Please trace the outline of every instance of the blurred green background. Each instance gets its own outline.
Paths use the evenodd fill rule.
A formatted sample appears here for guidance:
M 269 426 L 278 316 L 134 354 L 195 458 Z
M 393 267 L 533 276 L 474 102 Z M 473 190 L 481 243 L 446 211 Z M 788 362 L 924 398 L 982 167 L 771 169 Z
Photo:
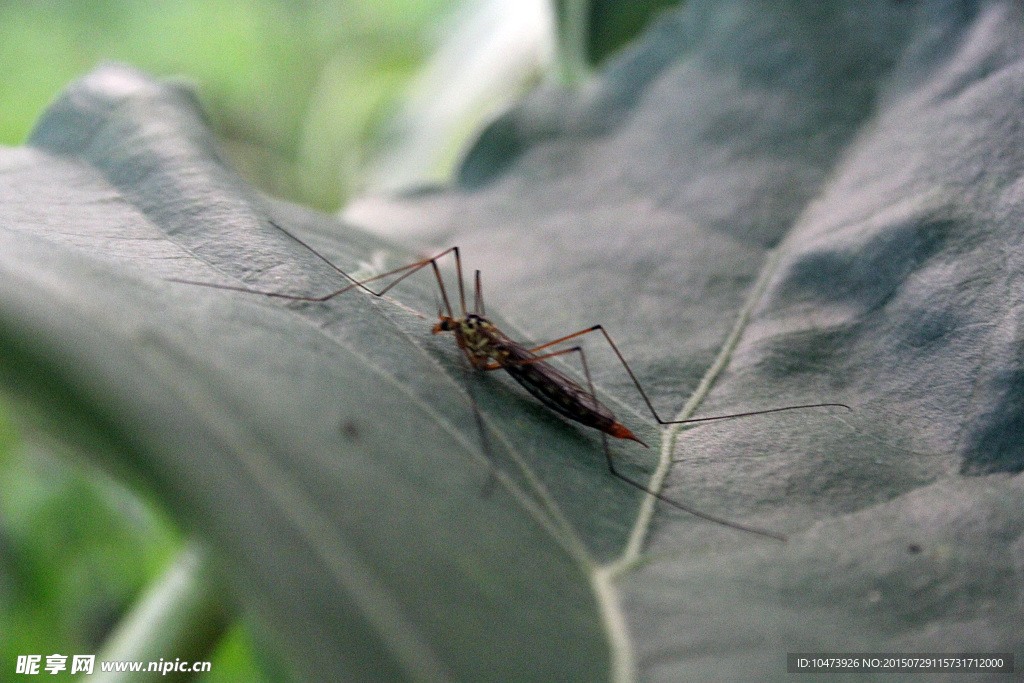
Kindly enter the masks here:
M 168 2 L 139 2 L 132 0 L 0 2 L 0 144 L 21 145 L 42 110 L 64 86 L 105 60 L 123 61 L 157 76 L 182 77 L 193 83 L 233 162 L 249 177 L 274 194 L 326 209 L 335 209 L 355 187 L 362 155 L 395 100 L 435 44 L 446 19 L 463 3 L 448 0 L 302 0 L 175 0 Z
M 122 61 L 158 76 L 184 78 L 193 84 L 231 160 L 252 183 L 278 196 L 327 210 L 336 209 L 359 185 L 361 169 L 384 122 L 462 3 L 442 0 L 356 0 L 345 1 L 221 0 L 154 2 L 115 0 L 42 2 L 0 2 L 0 145 L 22 145 L 40 114 L 65 86 L 105 60 Z M 104 474 L 72 457 L 63 457 L 40 436 L 14 427 L 8 405 L 0 405 L 0 680 L 12 679 L 17 654 L 98 653 L 106 636 L 139 595 L 171 562 L 183 542 L 180 532 L 153 506 Z M 268 680 L 267 667 L 243 626 L 235 626 L 218 646 L 208 681 Z
M 174 0 L 165 2 L 40 0 L 29 2 L 0 1 L 0 145 L 23 145 L 38 117 L 63 88 L 104 61 L 121 61 L 157 76 L 183 79 L 194 87 L 230 161 L 252 183 L 273 195 L 332 212 L 358 193 L 444 181 L 481 125 L 547 75 L 571 84 L 641 31 L 654 15 L 673 3 L 666 0 L 559 1 L 535 0 Z M 98 653 L 106 637 L 148 585 L 165 571 L 183 545 L 182 533 L 151 504 L 125 486 L 12 421 L 12 411 L 0 395 L 0 681 L 12 676 L 17 654 Z M 243 625 L 236 623 L 217 647 L 212 670 L 199 681 L 276 680 L 277 663 L 266 660 Z M 468 62 L 479 68 L 466 77 Z

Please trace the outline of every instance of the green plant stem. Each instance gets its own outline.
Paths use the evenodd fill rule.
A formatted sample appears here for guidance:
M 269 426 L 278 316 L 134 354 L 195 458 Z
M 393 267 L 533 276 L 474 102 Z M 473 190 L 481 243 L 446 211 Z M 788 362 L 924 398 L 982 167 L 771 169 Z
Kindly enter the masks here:
M 558 43 L 558 65 L 562 84 L 569 85 L 580 82 L 588 75 L 590 70 L 587 58 L 587 46 L 590 6 L 589 0 L 560 0 L 556 3 Z
M 207 660 L 231 622 L 231 610 L 223 600 L 209 551 L 197 541 L 189 541 L 183 548 L 167 571 L 152 584 L 112 633 L 97 658 L 94 673 L 81 679 L 94 683 L 162 681 L 188 680 L 192 674 L 150 672 L 99 672 L 99 661 L 174 661 L 178 659 L 191 662 Z

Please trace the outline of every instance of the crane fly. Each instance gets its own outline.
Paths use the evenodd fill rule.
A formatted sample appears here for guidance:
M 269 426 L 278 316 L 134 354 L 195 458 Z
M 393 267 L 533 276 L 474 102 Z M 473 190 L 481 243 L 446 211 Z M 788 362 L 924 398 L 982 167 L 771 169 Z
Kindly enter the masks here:
M 434 273 L 441 297 L 437 322 L 432 329 L 433 334 L 450 333 L 474 370 L 483 372 L 502 369 L 546 407 L 568 419 L 600 431 L 608 471 L 615 478 L 675 508 L 702 519 L 731 528 L 781 541 L 787 540 L 783 534 L 719 517 L 678 502 L 621 473 L 615 466 L 608 444 L 608 437 L 630 440 L 649 447 L 616 418 L 613 412 L 597 398 L 584 351 L 580 345 L 557 349 L 551 348 L 599 331 L 620 361 L 658 425 L 690 424 L 802 409 L 833 407 L 853 409 L 842 403 L 823 403 L 788 406 L 719 416 L 671 420 L 661 418 L 630 366 L 604 327 L 596 325 L 534 347 L 528 347 L 508 337 L 486 316 L 479 269 L 474 273 L 474 305 L 471 311 L 467 306 L 460 250 L 456 245 L 434 256 L 361 280 L 355 279 L 301 239 L 272 222 L 274 227 L 303 247 L 348 281 L 345 286 L 320 296 L 309 296 L 174 278 L 169 281 L 296 301 L 319 303 L 325 302 L 353 289 L 360 289 L 375 297 L 382 297 L 408 277 L 429 266 Z M 449 255 L 453 256 L 458 282 L 459 310 L 453 308 L 437 261 Z M 587 388 L 547 362 L 554 358 L 578 353 Z M 396 278 L 377 291 L 367 285 L 389 277 Z

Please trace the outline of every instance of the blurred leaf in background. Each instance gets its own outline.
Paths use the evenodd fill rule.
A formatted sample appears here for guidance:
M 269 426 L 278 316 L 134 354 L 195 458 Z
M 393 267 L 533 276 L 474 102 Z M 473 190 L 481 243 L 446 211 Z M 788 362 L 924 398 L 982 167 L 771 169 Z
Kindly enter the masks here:
M 57 457 L 46 447 L 52 444 L 34 439 L 20 439 L 7 421 L 0 424 L 0 635 L 0 658 L 5 667 L 22 654 L 41 654 L 44 644 L 49 652 L 94 652 L 145 583 L 161 571 L 180 542 L 178 531 L 154 507 L 146 504 L 120 484 L 94 469 L 69 468 L 66 462 L 81 462 Z
M 324 0 L 293 2 L 277 0 L 208 1 L 190 0 L 141 4 L 127 0 L 105 0 L 88 3 L 61 2 L 5 3 L 0 7 L 0 144 L 21 144 L 44 106 L 68 83 L 107 59 L 126 62 L 159 76 L 182 76 L 193 82 L 233 162 L 255 184 L 279 196 L 326 209 L 337 208 L 357 182 L 363 144 L 430 51 L 437 36 L 431 29 L 460 4 L 445 0 L 383 0 L 379 2 Z

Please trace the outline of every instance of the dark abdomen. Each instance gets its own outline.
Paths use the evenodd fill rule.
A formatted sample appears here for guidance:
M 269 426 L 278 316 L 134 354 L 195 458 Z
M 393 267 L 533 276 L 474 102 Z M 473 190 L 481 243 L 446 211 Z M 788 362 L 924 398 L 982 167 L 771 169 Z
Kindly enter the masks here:
M 567 418 L 606 433 L 616 421 L 614 414 L 589 393 L 564 374 L 542 361 L 533 363 L 519 364 L 510 363 L 502 366 L 511 376 L 544 405 Z

